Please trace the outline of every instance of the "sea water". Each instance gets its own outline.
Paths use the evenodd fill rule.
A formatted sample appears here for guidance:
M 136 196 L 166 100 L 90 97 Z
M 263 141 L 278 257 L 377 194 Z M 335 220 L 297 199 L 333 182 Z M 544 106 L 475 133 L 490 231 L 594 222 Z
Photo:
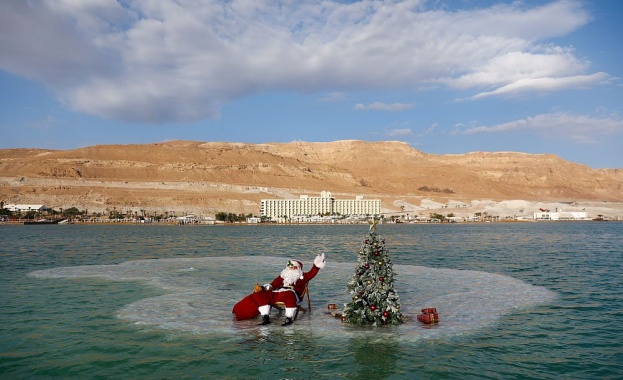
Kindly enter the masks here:
M 106 225 L 0 226 L 0 272 L 0 379 L 74 378 L 87 379 L 167 378 L 264 379 L 280 378 L 419 379 L 457 378 L 526 379 L 587 379 L 622 378 L 623 374 L 623 223 L 563 222 L 557 223 L 504 223 L 433 225 L 379 225 L 377 235 L 385 241 L 396 272 L 395 284 L 407 322 L 398 326 L 360 327 L 345 324 L 327 312 L 328 303 L 345 304 L 350 298 L 346 286 L 354 272 L 358 252 L 369 231 L 367 225 L 249 226 L 110 226 Z M 302 261 L 307 270 L 318 253 L 325 253 L 328 265 L 310 284 L 312 308 L 291 326 L 281 327 L 279 315 L 273 314 L 274 324 L 259 327 L 258 320 L 233 321 L 230 308 L 251 291 L 256 282 L 269 283 L 291 258 Z M 426 326 L 415 319 L 423 307 L 437 307 L 440 323 Z

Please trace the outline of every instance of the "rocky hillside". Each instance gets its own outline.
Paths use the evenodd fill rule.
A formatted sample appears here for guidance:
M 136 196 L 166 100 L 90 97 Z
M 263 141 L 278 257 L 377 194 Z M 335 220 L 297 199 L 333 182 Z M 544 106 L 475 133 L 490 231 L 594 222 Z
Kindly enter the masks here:
M 337 198 L 349 198 L 359 194 L 382 199 L 384 209 L 400 210 L 400 204 L 419 205 L 425 199 L 444 203 L 450 200 L 469 202 L 479 199 L 571 202 L 585 200 L 594 201 L 623 202 L 623 170 L 597 170 L 563 160 L 555 156 L 504 152 L 492 153 L 479 152 L 459 155 L 428 155 L 400 142 L 339 141 L 323 143 L 296 142 L 288 143 L 253 144 L 174 141 L 165 143 L 138 145 L 104 145 L 64 151 L 29 149 L 0 149 L 0 199 L 6 203 L 41 203 L 54 208 L 74 206 L 92 211 L 126 207 L 157 211 L 170 210 L 209 213 L 224 211 L 240 213 L 258 213 L 260 200 L 264 198 L 296 197 L 300 194 L 318 195 L 321 190 L 331 191 Z

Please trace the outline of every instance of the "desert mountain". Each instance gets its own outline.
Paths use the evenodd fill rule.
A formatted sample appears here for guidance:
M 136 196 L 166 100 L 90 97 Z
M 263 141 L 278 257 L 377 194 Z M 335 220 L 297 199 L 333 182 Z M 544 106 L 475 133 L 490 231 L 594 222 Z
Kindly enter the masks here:
M 349 198 L 359 195 L 382 200 L 384 209 L 398 211 L 406 205 L 420 205 L 423 199 L 444 203 L 450 200 L 468 203 L 476 199 L 572 202 L 581 200 L 613 202 L 623 202 L 623 169 L 595 169 L 566 161 L 554 155 L 504 152 L 449 155 L 426 154 L 398 141 L 368 142 L 350 140 L 321 143 L 301 142 L 256 144 L 178 141 L 139 145 L 101 145 L 71 150 L 9 149 L 0 150 L 0 199 L 6 203 L 37 203 L 56 208 L 73 206 L 92 211 L 131 208 L 159 212 L 165 211 L 212 213 L 219 211 L 258 214 L 260 200 L 267 198 L 297 197 L 301 194 L 317 195 L 323 190 L 331 191 L 336 198 Z

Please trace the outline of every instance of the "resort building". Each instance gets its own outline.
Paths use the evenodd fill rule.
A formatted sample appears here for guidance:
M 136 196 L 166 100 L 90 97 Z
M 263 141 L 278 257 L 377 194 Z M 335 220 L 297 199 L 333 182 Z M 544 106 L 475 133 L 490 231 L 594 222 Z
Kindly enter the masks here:
M 319 197 L 311 197 L 307 195 L 302 195 L 297 199 L 265 199 L 261 200 L 261 208 L 260 212 L 261 216 L 272 220 L 287 219 L 300 219 L 300 217 L 309 217 L 321 215 L 340 215 L 344 216 L 357 215 L 365 215 L 376 216 L 381 214 L 381 200 L 367 200 L 361 195 L 351 200 L 338 200 L 333 198 L 331 192 L 323 191 Z
M 588 220 L 587 212 L 553 212 L 546 211 L 542 212 L 536 212 L 533 214 L 534 220 L 554 220 L 552 221 L 561 220 Z
M 43 212 L 47 210 L 47 209 L 44 205 L 38 204 L 7 204 L 5 205 L 4 206 L 4 210 L 5 209 L 12 212 L 28 212 L 32 211 L 39 212 Z

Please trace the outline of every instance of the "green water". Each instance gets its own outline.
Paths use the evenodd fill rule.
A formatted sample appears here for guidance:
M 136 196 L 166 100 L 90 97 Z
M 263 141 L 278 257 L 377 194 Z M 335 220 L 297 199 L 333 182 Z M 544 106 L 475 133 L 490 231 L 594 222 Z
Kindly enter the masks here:
M 397 328 L 359 329 L 344 325 L 323 313 L 326 303 L 341 300 L 367 226 L 254 226 L 250 227 L 182 226 L 0 226 L 0 379 L 121 379 L 216 378 L 230 379 L 319 378 L 378 379 L 615 379 L 623 377 L 623 233 L 623 224 L 581 222 L 471 225 L 381 225 L 377 233 L 385 238 L 398 275 L 396 285 L 405 306 L 413 316 L 420 305 L 440 306 L 441 324 L 432 328 L 413 322 Z M 327 255 L 328 266 L 310 286 L 314 311 L 287 329 L 275 324 L 267 328 L 230 321 L 231 303 L 248 292 L 250 284 L 273 277 L 281 259 L 295 257 L 308 264 L 319 251 Z M 472 285 L 482 283 L 482 292 Z

